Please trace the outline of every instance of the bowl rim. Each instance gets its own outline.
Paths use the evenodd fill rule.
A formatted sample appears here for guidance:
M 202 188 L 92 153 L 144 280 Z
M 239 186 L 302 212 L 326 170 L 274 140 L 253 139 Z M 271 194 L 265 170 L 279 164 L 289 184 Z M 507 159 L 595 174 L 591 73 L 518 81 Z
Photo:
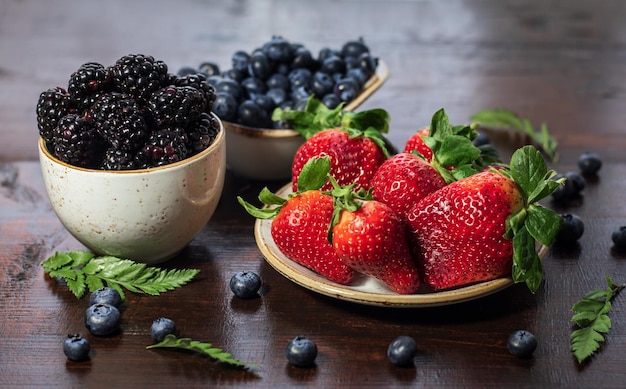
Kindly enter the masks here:
M 352 111 L 356 109 L 378 89 L 386 81 L 389 76 L 389 69 L 387 65 L 383 60 L 379 59 L 374 75 L 366 82 L 361 93 L 354 99 L 344 106 L 344 111 Z M 290 129 L 281 129 L 259 128 L 247 126 L 236 123 L 223 120 L 224 128 L 237 133 L 252 137 L 284 138 L 297 137 L 301 136 L 296 130 Z
M 205 149 L 183 160 L 160 166 L 140 169 L 114 170 L 97 169 L 80 167 L 62 161 L 56 157 L 47 149 L 46 142 L 42 137 L 39 137 L 38 144 L 41 153 L 48 159 L 56 164 L 71 170 L 94 173 L 125 174 L 132 174 L 152 172 L 165 170 L 188 164 L 205 156 L 220 146 L 224 141 L 225 136 L 224 131 L 224 126 L 221 120 L 213 113 L 210 114 L 218 120 L 220 125 L 218 133 L 216 137 L 210 145 Z

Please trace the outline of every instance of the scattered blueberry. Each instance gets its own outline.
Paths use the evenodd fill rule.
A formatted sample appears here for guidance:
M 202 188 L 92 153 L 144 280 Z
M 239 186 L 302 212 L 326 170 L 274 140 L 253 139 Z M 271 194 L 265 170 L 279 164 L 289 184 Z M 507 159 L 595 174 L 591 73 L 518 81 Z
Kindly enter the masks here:
M 490 140 L 488 136 L 484 133 L 480 132 L 473 140 L 473 144 L 477 147 L 485 145 L 490 144 Z
M 523 358 L 527 358 L 531 356 L 534 352 L 537 346 L 537 341 L 535 337 L 531 332 L 524 330 L 517 330 L 510 335 L 507 341 L 507 347 L 510 353 L 515 356 Z
M 398 337 L 391 342 L 387 350 L 387 357 L 391 363 L 397 366 L 407 366 L 413 364 L 413 360 L 417 352 L 417 348 L 415 340 L 412 337 L 403 335 Z
M 161 342 L 165 337 L 167 335 L 171 334 L 175 334 L 177 330 L 176 326 L 173 320 L 163 317 L 157 318 L 159 319 L 154 320 L 151 326 L 151 338 L 157 342 Z
M 317 356 L 318 350 L 316 344 L 311 340 L 305 337 L 299 336 L 288 342 L 285 353 L 288 360 L 292 365 L 300 367 L 307 367 L 313 365 L 314 362 Z
M 259 275 L 253 272 L 249 271 L 242 271 L 233 275 L 231 279 L 229 284 L 232 291 L 237 297 L 247 299 L 257 296 L 262 283 Z
M 112 288 L 108 287 L 105 287 L 98 289 L 91 294 L 89 300 L 89 305 L 100 304 L 108 304 L 113 306 L 119 308 L 121 304 L 121 297 L 118 291 Z
M 595 153 L 590 152 L 586 152 L 581 154 L 578 160 L 578 166 L 580 170 L 583 175 L 593 175 L 597 173 L 600 169 L 602 165 L 602 161 L 599 155 Z
M 622 226 L 613 231 L 612 236 L 612 240 L 616 248 L 621 249 L 626 249 L 626 226 Z
M 114 306 L 107 304 L 93 304 L 87 309 L 84 320 L 84 323 L 89 332 L 97 336 L 104 336 L 109 335 L 119 330 L 121 319 L 119 310 Z
M 584 232 L 584 223 L 578 215 L 574 214 L 565 213 L 560 215 L 562 222 L 561 226 L 556 236 L 556 241 L 560 243 L 569 243 L 574 242 L 581 238 Z
M 560 202 L 566 202 L 575 198 L 580 195 L 580 193 L 584 188 L 586 183 L 584 178 L 577 173 L 573 172 L 568 172 L 564 174 L 558 174 L 552 179 L 557 180 L 562 178 L 566 178 L 564 184 L 558 187 L 551 195 L 554 200 Z
M 89 359 L 90 345 L 89 341 L 80 334 L 68 334 L 64 342 L 63 347 L 64 354 L 72 361 L 83 361 Z

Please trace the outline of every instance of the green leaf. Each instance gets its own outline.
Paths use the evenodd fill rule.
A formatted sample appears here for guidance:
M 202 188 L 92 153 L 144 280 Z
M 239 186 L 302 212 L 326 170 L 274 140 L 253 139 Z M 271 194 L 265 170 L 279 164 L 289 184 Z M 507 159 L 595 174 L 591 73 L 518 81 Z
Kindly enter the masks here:
M 258 198 L 263 204 L 270 205 L 283 205 L 286 201 L 287 200 L 277 195 L 272 192 L 266 187 L 264 187 L 259 194 Z
M 525 282 L 530 291 L 534 293 L 538 290 L 543 278 L 543 270 L 540 258 L 537 253 L 534 240 L 524 225 L 519 230 L 514 233 L 513 240 L 513 248 L 514 246 L 513 259 L 512 276 L 514 283 Z
M 280 207 L 270 208 L 259 208 L 245 201 L 241 196 L 237 196 L 238 201 L 250 215 L 258 219 L 270 219 L 276 216 L 280 210 Z
M 136 293 L 144 293 L 156 295 L 185 285 L 198 274 L 199 270 L 192 269 L 178 270 L 174 269 L 164 270 L 154 267 L 148 267 L 144 264 L 111 256 L 96 256 L 92 253 L 81 251 L 75 251 L 67 253 L 57 253 L 42 263 L 44 270 L 52 277 L 62 278 L 67 284 L 70 291 L 78 298 L 83 297 L 87 291 L 93 292 L 106 284 L 120 292 L 121 297 L 125 298 L 123 288 Z M 67 257 L 73 259 L 68 261 Z
M 147 349 L 162 348 L 170 348 L 181 349 L 195 352 L 207 356 L 220 362 L 239 367 L 254 367 L 255 365 L 243 362 L 233 357 L 232 354 L 226 352 L 221 349 L 214 347 L 209 343 L 205 343 L 193 340 L 190 338 L 178 338 L 172 334 L 168 334 L 161 342 L 146 347 Z
M 608 333 L 612 326 L 611 320 L 608 315 L 613 307 L 611 301 L 624 287 L 624 285 L 618 285 L 613 282 L 611 278 L 607 276 L 606 279 L 607 285 L 607 289 L 595 289 L 586 293 L 582 299 L 577 302 L 572 306 L 572 311 L 576 313 L 572 316 L 572 320 L 578 328 L 573 331 L 570 336 L 572 353 L 579 363 L 583 362 L 593 355 L 600 347 L 600 344 L 606 340 L 601 333 Z
M 330 157 L 325 156 L 323 157 L 315 157 L 308 160 L 303 167 L 298 178 L 297 187 L 299 192 L 310 190 L 319 190 L 328 180 L 328 176 L 331 166 Z
M 550 136 L 547 125 L 542 123 L 539 130 L 535 129 L 529 119 L 522 118 L 510 110 L 504 109 L 486 109 L 471 116 L 471 120 L 476 122 L 484 126 L 491 127 L 512 129 L 528 135 L 533 142 L 539 146 L 552 161 L 556 161 L 558 157 L 556 151 L 558 144 L 556 140 Z
M 546 208 L 536 204 L 532 204 L 528 206 L 525 224 L 531 236 L 545 246 L 549 246 L 553 243 L 562 223 L 562 218 L 552 210 Z

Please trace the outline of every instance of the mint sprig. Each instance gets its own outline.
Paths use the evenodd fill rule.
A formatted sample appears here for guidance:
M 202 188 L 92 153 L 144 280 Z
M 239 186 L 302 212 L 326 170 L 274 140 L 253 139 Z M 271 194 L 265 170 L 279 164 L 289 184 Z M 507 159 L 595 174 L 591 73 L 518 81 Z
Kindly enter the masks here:
M 557 187 L 563 183 L 563 179 L 553 180 L 556 172 L 548 169 L 545 160 L 539 151 L 532 144 L 516 150 L 511 158 L 508 172 L 502 172 L 514 179 L 522 194 L 524 204 L 520 211 L 510 216 L 506 223 L 506 236 L 513 240 L 513 255 L 512 278 L 515 283 L 524 282 L 533 293 L 537 291 L 543 279 L 543 270 L 536 246 L 536 241 L 548 247 L 553 243 L 562 221 L 560 216 L 552 210 L 546 208 L 536 203 L 551 194 Z
M 588 359 L 600 348 L 600 344 L 606 340 L 603 334 L 608 333 L 612 326 L 611 319 L 608 315 L 612 308 L 612 300 L 626 285 L 618 285 L 613 282 L 611 278 L 607 276 L 606 279 L 607 285 L 607 289 L 596 289 L 589 292 L 579 301 L 573 305 L 572 310 L 575 313 L 572 318 L 577 327 L 571 334 L 570 338 L 571 342 L 571 349 L 575 358 L 581 363 Z
M 213 347 L 212 343 L 205 343 L 193 340 L 190 338 L 178 338 L 172 334 L 167 334 L 161 342 L 146 347 L 146 349 L 165 348 L 170 348 L 181 349 L 195 352 L 209 357 L 217 361 L 231 365 L 241 367 L 254 367 L 255 365 L 243 362 L 233 357 L 230 353 L 226 352 L 219 348 Z
M 486 109 L 472 115 L 470 119 L 484 126 L 511 129 L 524 133 L 529 136 L 531 140 L 541 148 L 553 163 L 558 159 L 558 155 L 556 151 L 558 143 L 550 134 L 547 125 L 541 122 L 540 128 L 537 130 L 529 119 L 521 117 L 510 110 L 497 108 L 499 109 Z
M 164 269 L 150 267 L 145 264 L 112 256 L 97 256 L 93 253 L 86 251 L 72 251 L 70 252 L 58 252 L 51 256 L 42 263 L 44 270 L 50 277 L 63 279 L 72 293 L 78 298 L 83 297 L 87 291 L 92 292 L 106 285 L 118 291 L 121 297 L 126 298 L 123 289 L 136 293 L 155 295 L 172 290 L 186 284 L 198 274 L 200 270 L 192 269 Z

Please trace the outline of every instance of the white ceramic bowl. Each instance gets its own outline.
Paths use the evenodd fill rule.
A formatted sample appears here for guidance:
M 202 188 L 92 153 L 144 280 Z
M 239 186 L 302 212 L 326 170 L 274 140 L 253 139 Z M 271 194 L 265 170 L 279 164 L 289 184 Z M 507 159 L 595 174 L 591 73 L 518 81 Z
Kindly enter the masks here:
M 255 128 L 224 121 L 223 123 L 227 138 L 227 165 L 229 169 L 238 174 L 245 177 L 258 180 L 282 180 L 291 179 L 291 167 L 296 150 L 304 143 L 304 139 L 295 130 L 285 129 L 278 130 L 274 129 Z M 389 78 L 389 70 L 384 62 L 379 60 L 375 75 L 366 84 L 360 94 L 347 105 L 343 108 L 348 111 L 353 111 L 375 92 Z
M 223 188 L 226 164 L 225 134 L 222 126 L 218 135 L 212 145 L 202 152 L 183 161 L 155 168 L 123 171 L 110 171 L 86 169 L 69 165 L 53 157 L 47 150 L 42 138 L 39 142 L 39 156 L 45 186 L 52 206 L 60 221 L 77 240 L 99 255 L 112 255 L 149 264 L 156 264 L 172 258 L 184 248 L 199 232 L 211 218 L 218 204 Z

